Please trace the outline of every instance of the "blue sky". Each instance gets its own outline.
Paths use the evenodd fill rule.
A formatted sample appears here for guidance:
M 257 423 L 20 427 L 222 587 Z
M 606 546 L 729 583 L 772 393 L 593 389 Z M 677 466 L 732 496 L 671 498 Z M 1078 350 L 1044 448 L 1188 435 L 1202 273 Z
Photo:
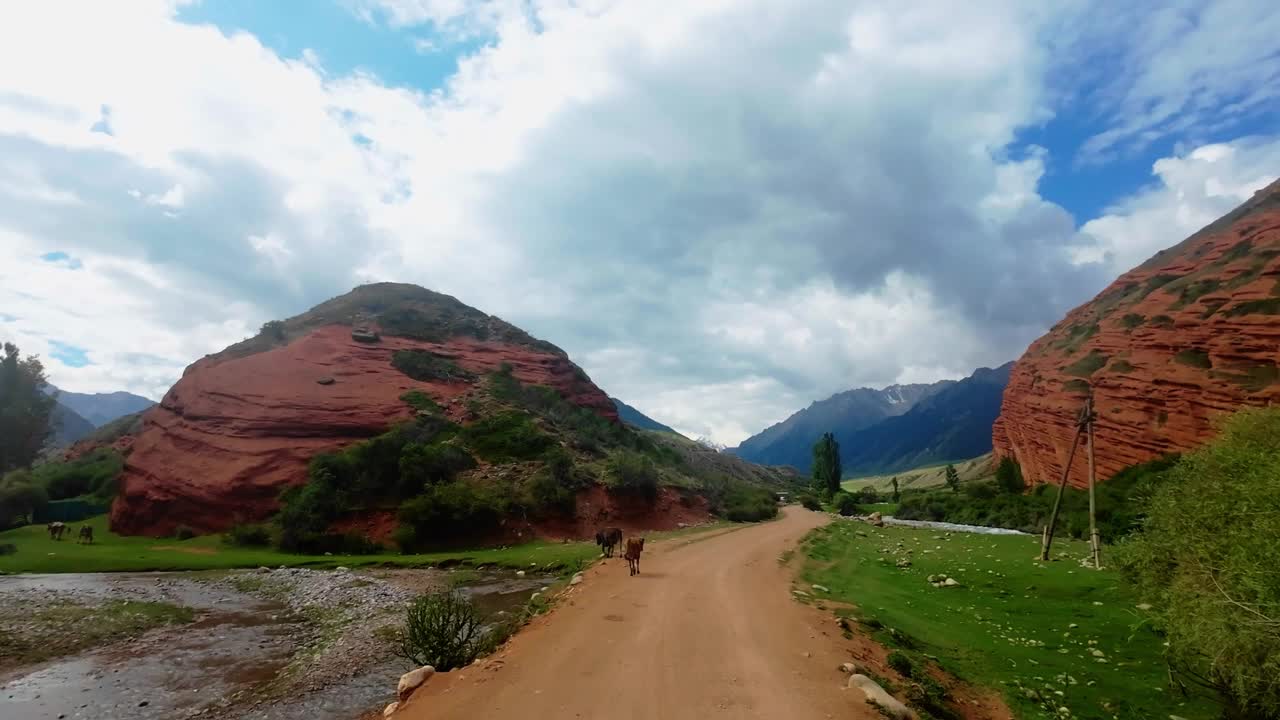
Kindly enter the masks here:
M 655 4 L 639 0 L 593 3 L 528 0 L 148 1 L 61 6 L 50 0 L 0 25 L 0 66 L 25 68 L 0 79 L 0 239 L 11 261 L 0 266 L 0 332 L 45 359 L 54 383 L 71 391 L 127 390 L 158 399 L 189 363 L 254 333 L 264 321 L 297 314 L 364 281 L 396 279 L 443 291 L 564 347 L 605 390 L 683 432 L 731 444 L 819 398 L 853 387 L 954 378 L 1016 357 L 1053 323 L 1119 274 L 1220 216 L 1277 175 L 1280 150 L 1280 10 L 1254 0 L 1116 4 L 1095 0 L 895 3 L 888 0 Z

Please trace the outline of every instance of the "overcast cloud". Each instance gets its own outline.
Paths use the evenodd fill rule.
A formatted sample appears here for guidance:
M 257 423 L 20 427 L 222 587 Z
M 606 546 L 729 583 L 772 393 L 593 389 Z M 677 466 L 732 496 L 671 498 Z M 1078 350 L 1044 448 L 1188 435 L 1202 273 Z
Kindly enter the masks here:
M 437 43 L 483 38 L 444 87 L 431 92 L 387 86 L 370 74 L 332 75 L 317 52 L 282 59 L 250 35 L 178 23 L 169 1 L 6 7 L 0 32 L 0 335 L 44 356 L 56 384 L 77 391 L 126 389 L 158 398 L 188 363 L 252 333 L 264 320 L 296 313 L 367 279 L 410 281 L 448 293 L 564 347 L 607 391 L 680 430 L 731 444 L 819 398 L 850 387 L 936 380 L 1011 360 L 1069 308 L 1088 299 L 1115 276 L 1237 204 L 1278 172 L 1280 140 L 1247 132 L 1211 145 L 1202 140 L 1276 106 L 1278 53 L 1235 41 L 1235 32 L 1280 34 L 1263 3 L 1219 3 L 1143 20 L 1156 29 L 1133 49 L 1083 3 L 1043 11 L 1021 2 L 936 3 L 848 2 L 496 2 L 363 0 L 348 3 L 355 19 L 439 35 Z M 1051 150 L 1019 143 L 1017 134 L 1070 110 L 1089 113 L 1101 129 L 1059 161 L 1097 163 L 1157 140 L 1183 143 L 1153 166 L 1152 184 L 1119 194 L 1103 218 L 1079 218 L 1039 195 Z M 1068 67 L 1088 57 L 1109 57 L 1109 76 L 1081 64 L 1075 88 Z M 88 365 L 56 358 L 54 341 L 86 349 Z

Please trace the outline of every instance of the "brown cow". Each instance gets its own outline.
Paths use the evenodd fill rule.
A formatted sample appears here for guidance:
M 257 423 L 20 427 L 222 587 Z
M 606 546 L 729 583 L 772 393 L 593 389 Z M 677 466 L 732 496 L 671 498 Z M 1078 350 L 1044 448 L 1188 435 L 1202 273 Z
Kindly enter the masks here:
M 93 528 L 88 525 L 84 525 L 80 528 L 79 533 L 78 542 L 90 544 L 93 544 Z
M 631 538 L 627 540 L 624 556 L 628 563 L 630 571 L 630 575 L 634 576 L 640 573 L 639 566 L 640 559 L 644 544 L 644 538 Z

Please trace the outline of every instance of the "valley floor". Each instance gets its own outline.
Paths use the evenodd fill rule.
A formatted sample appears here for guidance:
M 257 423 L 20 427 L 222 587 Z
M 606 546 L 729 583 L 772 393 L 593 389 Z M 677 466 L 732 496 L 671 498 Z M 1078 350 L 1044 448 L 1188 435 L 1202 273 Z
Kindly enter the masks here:
M 483 718 L 493 720 L 539 718 L 619 718 L 669 720 L 719 718 L 881 718 L 857 690 L 846 690 L 841 664 L 856 660 L 879 666 L 885 653 L 864 637 L 844 638 L 831 613 L 796 602 L 790 588 L 794 572 L 786 562 L 803 536 L 830 520 L 824 515 L 789 506 L 779 520 L 686 539 L 672 539 L 646 547 L 639 576 L 630 577 L 623 559 L 604 560 L 587 571 L 584 584 L 568 589 L 550 614 L 534 621 L 495 656 L 466 669 L 437 675 L 395 717 L 416 720 Z M 964 706 L 963 718 L 1008 718 L 1000 705 L 975 701 Z

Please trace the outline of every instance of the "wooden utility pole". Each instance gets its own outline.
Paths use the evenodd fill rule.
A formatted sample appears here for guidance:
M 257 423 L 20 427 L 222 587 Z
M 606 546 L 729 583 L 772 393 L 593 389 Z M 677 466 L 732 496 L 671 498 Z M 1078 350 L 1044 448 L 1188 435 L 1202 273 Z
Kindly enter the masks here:
M 1050 550 L 1065 488 L 1074 456 L 1086 424 L 1085 420 L 1088 416 L 1089 407 L 1088 401 L 1077 418 L 1076 430 L 1066 464 L 1063 469 L 1049 524 L 1046 526 L 1042 539 L 1041 561 L 1050 561 Z
M 1087 430 L 1088 454 L 1090 541 L 1092 560 L 1095 569 L 1101 569 L 1100 556 L 1100 538 L 1096 523 L 1095 485 L 1096 481 L 1094 423 L 1095 417 L 1091 396 L 1086 400 L 1085 411 L 1085 419 Z

